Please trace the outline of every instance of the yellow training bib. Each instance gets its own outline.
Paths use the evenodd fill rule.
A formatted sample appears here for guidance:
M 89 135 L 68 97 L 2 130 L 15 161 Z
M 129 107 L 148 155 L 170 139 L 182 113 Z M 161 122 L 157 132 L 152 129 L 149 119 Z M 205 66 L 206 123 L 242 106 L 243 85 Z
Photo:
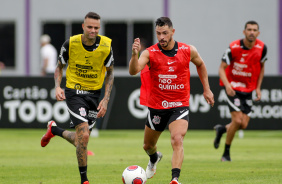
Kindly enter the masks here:
M 88 51 L 83 47 L 81 39 L 81 34 L 70 37 L 69 46 L 69 56 L 68 65 L 66 73 L 66 87 L 73 89 L 88 90 L 98 90 L 102 88 L 105 76 L 106 68 L 104 65 L 104 62 L 110 52 L 111 46 L 111 39 L 104 36 L 98 35 L 101 39 L 99 45 L 95 51 Z

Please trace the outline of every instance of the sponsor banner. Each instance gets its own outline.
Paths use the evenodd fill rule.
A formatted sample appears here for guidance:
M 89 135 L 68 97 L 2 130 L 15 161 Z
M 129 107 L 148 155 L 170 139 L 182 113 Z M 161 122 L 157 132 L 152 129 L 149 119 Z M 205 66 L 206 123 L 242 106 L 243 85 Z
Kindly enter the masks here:
M 103 120 L 103 128 L 114 129 L 144 129 L 145 123 L 147 116 L 147 108 L 139 104 L 140 88 L 141 83 L 139 77 L 133 77 L 129 78 L 115 78 L 115 95 L 110 114 L 107 121 Z M 191 82 L 191 88 L 189 120 L 189 129 L 212 129 L 215 124 L 226 124 L 230 123 L 231 118 L 226 99 L 226 96 L 224 88 L 219 86 L 219 77 L 209 77 L 210 86 L 214 94 L 215 102 L 214 108 L 209 106 L 202 95 L 203 91 L 202 85 L 198 77 L 191 77 L 190 84 Z M 263 81 L 261 92 L 262 97 L 260 102 L 253 101 L 253 105 L 250 123 L 249 124 L 248 129 L 270 129 L 268 130 L 282 129 L 282 77 L 265 77 Z M 252 96 L 253 100 L 257 97 L 254 91 Z M 164 103 L 166 102 L 164 98 Z
M 69 124 L 70 120 L 65 101 L 61 102 L 55 100 L 54 78 L 38 77 L 0 77 L 0 128 L 46 128 L 46 123 L 50 120 L 55 120 L 62 128 L 69 128 Z M 104 118 L 98 120 L 96 126 L 101 129 L 144 129 L 145 123 L 147 116 L 147 107 L 140 105 L 139 101 L 141 81 L 139 77 L 116 77 L 113 88 L 111 98 L 108 105 L 108 110 Z M 201 83 L 198 77 L 191 77 L 191 90 L 189 120 L 189 129 L 212 129 L 215 124 L 228 124 L 230 121 L 230 114 L 226 100 L 226 95 L 223 87 L 219 87 L 219 77 L 209 77 L 210 85 L 215 97 L 215 107 L 210 107 L 202 96 L 203 90 Z M 253 102 L 251 118 L 248 129 L 270 129 L 268 130 L 282 129 L 282 77 L 265 77 L 263 81 L 261 93 L 262 97 L 260 102 Z M 65 78 L 62 81 L 62 89 L 65 85 Z M 252 99 L 256 98 L 254 91 Z M 164 104 L 167 99 L 163 99 Z
M 69 113 L 68 113 L 65 101 L 58 102 L 55 98 L 54 79 L 50 77 L 11 77 L 7 78 L 2 76 L 0 79 L 0 123 L 0 128 L 46 128 L 47 122 L 51 120 L 55 120 L 61 127 L 68 128 L 69 126 Z M 62 82 L 62 86 L 66 86 L 64 82 Z

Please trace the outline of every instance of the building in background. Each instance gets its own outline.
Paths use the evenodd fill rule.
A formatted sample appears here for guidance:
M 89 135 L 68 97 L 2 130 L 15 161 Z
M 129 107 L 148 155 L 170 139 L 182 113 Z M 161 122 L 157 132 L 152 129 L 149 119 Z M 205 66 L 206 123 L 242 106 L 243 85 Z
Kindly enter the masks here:
M 81 0 L 83 1 L 69 0 L 69 2 L 52 0 L 47 1 L 29 0 L 19 0 L 7 1 L 1 0 L 0 13 L 0 56 L 7 67 L 2 72 L 2 76 L 40 76 L 40 43 L 37 42 L 42 34 L 48 34 L 52 39 L 52 44 L 56 47 L 58 54 L 62 42 L 70 36 L 81 32 L 81 26 L 82 22 L 81 17 L 85 12 L 92 11 L 98 12 L 103 18 L 103 25 L 100 33 L 113 38 L 113 43 L 116 69 L 115 76 L 129 76 L 127 67 L 131 51 L 130 49 L 133 42 L 134 37 L 141 37 L 146 39 L 150 45 L 157 41 L 154 35 L 154 21 L 157 17 L 164 16 L 168 16 L 174 21 L 174 26 L 178 31 L 175 38 L 189 44 L 196 45 L 206 63 L 209 75 L 217 76 L 222 52 L 229 44 L 226 40 L 232 40 L 241 36 L 240 31 L 244 31 L 242 25 L 249 20 L 255 20 L 260 23 L 261 39 L 265 40 L 269 48 L 269 64 L 266 68 L 265 75 L 282 75 L 282 58 L 279 51 L 280 45 L 279 38 L 282 37 L 282 31 L 279 27 L 279 22 L 282 21 L 282 8 L 279 8 L 282 0 L 267 1 L 263 0 L 239 0 L 235 1 L 217 0 L 212 1 L 206 0 L 199 1 L 193 0 L 188 1 L 184 0 L 172 1 L 174 0 L 157 0 L 151 1 L 147 0 L 139 1 L 121 0 L 117 1 L 109 0 Z M 196 75 L 196 70 L 193 66 L 191 69 L 191 76 Z

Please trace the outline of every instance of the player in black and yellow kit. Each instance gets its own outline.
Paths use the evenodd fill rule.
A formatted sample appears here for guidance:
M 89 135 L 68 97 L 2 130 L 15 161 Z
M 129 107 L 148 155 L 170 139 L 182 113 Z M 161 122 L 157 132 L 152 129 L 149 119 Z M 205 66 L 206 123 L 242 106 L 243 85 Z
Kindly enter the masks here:
M 58 101 L 62 101 L 66 99 L 68 110 L 70 114 L 71 122 L 70 126 L 75 128 L 76 132 L 72 132 L 59 128 L 54 121 L 48 122 L 47 129 L 47 133 L 41 138 L 41 146 L 44 147 L 50 142 L 50 139 L 56 135 L 60 136 L 65 139 L 76 147 L 76 151 L 81 179 L 81 184 L 89 184 L 87 176 L 87 145 L 89 140 L 89 136 L 97 118 L 104 116 L 107 110 L 108 101 L 109 101 L 114 79 L 113 68 L 113 54 L 111 46 L 111 39 L 98 34 L 100 29 L 100 16 L 94 12 L 89 12 L 85 17 L 83 25 L 82 23 L 83 34 L 73 36 L 63 44 L 60 52 L 58 64 L 54 74 L 55 81 L 56 97 Z M 63 69 L 66 64 L 68 64 L 66 75 L 66 86 L 65 91 L 60 87 L 63 74 Z M 99 98 L 104 81 L 105 81 L 105 94 L 103 99 L 99 102 Z

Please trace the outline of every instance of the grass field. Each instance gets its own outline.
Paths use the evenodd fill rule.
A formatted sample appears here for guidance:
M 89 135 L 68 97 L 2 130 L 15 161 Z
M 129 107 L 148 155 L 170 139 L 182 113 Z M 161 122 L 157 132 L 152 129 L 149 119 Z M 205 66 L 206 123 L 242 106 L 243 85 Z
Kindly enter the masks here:
M 231 149 L 232 163 L 220 163 L 220 158 L 223 151 L 225 137 L 223 137 L 219 149 L 215 150 L 212 145 L 214 135 L 214 131 L 203 131 L 189 130 L 185 138 L 184 146 L 185 156 L 180 179 L 181 184 L 282 184 L 282 131 L 245 131 L 245 137 L 241 139 L 236 136 Z M 46 148 L 41 148 L 40 143 L 41 136 L 45 133 L 45 130 L 31 129 L 0 129 L 0 184 L 79 184 L 80 180 L 75 153 L 75 148 L 60 137 L 54 137 Z M 104 130 L 99 132 L 100 134 L 98 138 L 91 137 L 88 148 L 96 154 L 88 157 L 88 177 L 91 184 L 122 184 L 121 176 L 124 169 L 130 165 L 140 165 L 145 169 L 148 162 L 148 157 L 142 149 L 143 135 L 143 131 L 139 130 Z M 158 144 L 158 148 L 164 155 L 163 160 L 159 163 L 157 173 L 154 178 L 147 181 L 148 184 L 168 184 L 171 176 L 171 156 L 172 152 L 170 142 L 169 132 L 165 131 L 161 136 Z

